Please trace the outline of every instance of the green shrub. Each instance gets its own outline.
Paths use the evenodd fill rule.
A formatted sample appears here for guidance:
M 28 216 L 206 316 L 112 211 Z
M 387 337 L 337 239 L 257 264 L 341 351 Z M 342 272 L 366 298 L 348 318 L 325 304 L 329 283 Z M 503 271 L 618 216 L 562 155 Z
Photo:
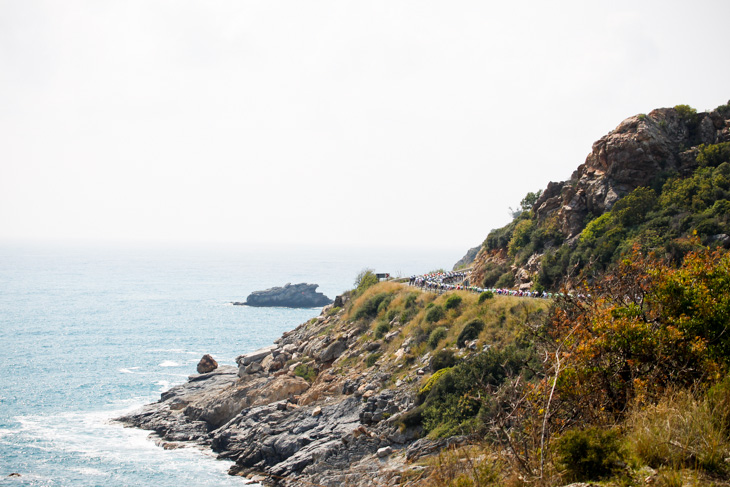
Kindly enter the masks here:
M 716 167 L 720 165 L 724 162 L 730 162 L 730 142 L 725 142 L 723 143 L 707 145 L 703 144 L 699 146 L 699 152 L 696 161 L 702 166 L 707 166 Z
M 374 285 L 378 283 L 379 281 L 372 269 L 364 269 L 356 276 L 355 283 L 355 295 L 358 296 L 362 294 L 365 290 Z
M 452 368 L 439 370 L 426 385 L 431 387 L 427 395 L 423 389 L 418 397 L 423 400 L 421 420 L 426 431 L 435 436 L 447 436 L 459 433 L 463 434 L 476 427 L 476 418 L 481 408 L 490 411 L 497 409 L 497 400 L 492 392 L 508 379 L 521 373 L 527 358 L 526 351 L 513 346 L 499 351 L 492 349 L 462 361 Z M 490 415 L 486 412 L 485 417 Z
M 504 227 L 490 231 L 490 232 L 482 245 L 489 250 L 496 250 L 506 248 L 510 241 L 515 227 L 518 222 L 517 218 L 510 223 Z
M 447 299 L 444 306 L 446 310 L 454 309 L 456 308 L 461 304 L 462 300 L 461 296 L 455 294 L 451 294 Z
M 485 301 L 494 298 L 494 293 L 490 291 L 486 291 L 479 294 L 478 303 L 481 304 Z
M 457 345 L 459 348 L 463 348 L 466 342 L 478 338 L 479 334 L 485 327 L 485 323 L 478 319 L 474 319 L 465 325 L 459 335 L 457 339 Z
M 387 310 L 389 305 L 393 298 L 393 294 L 387 294 L 385 298 L 379 303 L 377 310 L 377 314 L 379 314 Z
M 405 324 L 411 321 L 412 318 L 416 315 L 417 311 L 412 308 L 408 308 L 410 309 L 404 309 L 399 316 L 398 320 L 401 324 Z
M 687 121 L 697 117 L 697 110 L 688 105 L 684 104 L 680 104 L 675 106 L 674 108 L 681 119 Z
M 500 276 L 495 285 L 496 287 L 501 288 L 506 288 L 510 287 L 514 285 L 514 280 L 515 280 L 513 272 L 510 270 Z
M 368 299 L 357 309 L 353 315 L 355 319 L 372 318 L 376 317 L 381 310 L 386 308 L 392 299 L 392 295 L 388 293 L 379 293 L 372 296 Z M 387 303 L 384 308 L 380 308 L 383 303 Z
M 432 374 L 432 375 L 426 382 L 423 387 L 419 390 L 418 395 L 422 400 L 426 398 L 435 384 L 440 380 L 440 378 L 450 370 L 450 368 L 442 368 Z
M 618 432 L 614 430 L 605 430 L 593 427 L 582 430 L 569 430 L 556 441 L 557 465 L 565 471 L 570 481 L 598 480 L 611 475 L 617 469 L 622 456 Z
M 434 372 L 447 368 L 453 367 L 456 363 L 456 358 L 453 351 L 449 350 L 444 350 L 442 349 L 435 353 L 432 359 L 430 364 L 431 368 Z
M 390 323 L 391 322 L 399 316 L 399 313 L 397 309 L 391 309 L 387 312 L 386 317 L 386 321 Z
M 426 315 L 426 321 L 430 323 L 434 323 L 439 321 L 445 317 L 445 312 L 443 308 L 439 305 L 433 305 L 429 310 Z
M 515 256 L 519 251 L 522 248 L 530 242 L 532 233 L 535 229 L 535 222 L 532 220 L 522 220 L 515 226 L 512 237 L 508 244 L 508 252 L 510 256 Z
M 657 202 L 657 196 L 653 189 L 643 187 L 639 187 L 627 195 L 616 202 L 611 210 L 611 214 L 613 215 L 615 220 L 625 227 L 629 227 L 641 223 L 646 217 L 649 212 L 653 209 Z
M 509 265 L 505 264 L 500 265 L 491 263 L 490 262 L 485 270 L 484 277 L 482 283 L 482 287 L 491 287 L 495 285 L 502 275 L 510 271 Z
M 378 339 L 382 338 L 386 333 L 390 331 L 390 327 L 388 323 L 385 322 L 381 322 L 376 326 L 375 331 L 375 338 Z
M 378 352 L 377 352 L 370 354 L 366 359 L 366 363 L 367 367 L 372 367 L 382 355 L 382 353 Z
M 317 376 L 317 372 L 314 368 L 307 364 L 300 364 L 295 367 L 294 372 L 295 375 L 301 377 L 307 381 L 307 382 L 312 383 Z
M 444 327 L 436 327 L 430 334 L 428 340 L 428 344 L 432 349 L 436 348 L 439 342 L 447 336 L 447 329 Z

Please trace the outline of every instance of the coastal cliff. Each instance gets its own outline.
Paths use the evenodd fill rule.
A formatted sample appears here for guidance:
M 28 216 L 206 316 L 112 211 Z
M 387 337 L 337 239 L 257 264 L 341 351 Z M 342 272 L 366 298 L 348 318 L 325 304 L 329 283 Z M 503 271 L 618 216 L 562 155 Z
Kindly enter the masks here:
M 238 367 L 222 366 L 212 372 L 190 376 L 189 381 L 162 394 L 161 400 L 118 420 L 126 424 L 154 431 L 164 448 L 173 448 L 192 443 L 212 448 L 221 458 L 235 461 L 229 472 L 280 485 L 301 485 L 304 481 L 319 485 L 406 485 L 402 472 L 410 472 L 416 479 L 425 467 L 416 460 L 438 452 L 445 444 L 464 441 L 458 437 L 427 439 L 422 424 L 410 417 L 423 401 L 423 387 L 434 371 L 472 357 L 499 340 L 475 337 L 468 345 L 456 346 L 456 337 L 476 314 L 496 317 L 515 306 L 534 314 L 548 305 L 542 299 L 523 302 L 517 298 L 505 298 L 478 306 L 476 295 L 459 291 L 459 307 L 436 317 L 427 314 L 433 309 L 444 309 L 448 296 L 419 291 L 399 283 L 378 283 L 353 297 L 349 294 L 337 298 L 338 307 L 326 306 L 319 316 L 286 333 L 271 346 L 236 358 Z M 513 328 L 518 320 L 495 320 L 488 327 L 494 337 L 495 326 Z M 430 341 L 438 350 L 428 344 L 432 329 L 439 328 L 443 340 Z
M 551 182 L 542 191 L 528 194 L 512 222 L 505 227 L 491 231 L 474 257 L 473 248 L 459 265 L 474 267 L 472 281 L 475 285 L 517 287 L 523 290 L 568 287 L 615 262 L 635 243 L 662 248 L 668 253 L 676 253 L 684 238 L 696 230 L 703 243 L 711 245 L 717 241 L 730 243 L 730 228 L 722 218 L 711 219 L 699 215 L 719 201 L 727 201 L 726 188 L 712 181 L 726 177 L 727 167 L 722 166 L 730 153 L 730 103 L 708 112 L 698 113 L 687 105 L 657 109 L 625 119 L 611 132 L 595 142 L 589 155 L 566 182 Z M 709 167 L 715 170 L 713 174 L 704 174 Z
M 730 485 L 730 424 L 727 414 L 730 397 L 730 340 L 726 335 L 730 296 L 730 106 L 702 115 L 680 106 L 630 118 L 594 145 L 593 152 L 567 183 L 550 183 L 546 191 L 526 197 L 523 209 L 507 227 L 491 231 L 471 264 L 469 254 L 458 266 L 473 266 L 469 283 L 433 291 L 394 282 L 382 282 L 366 271 L 353 289 L 323 308 L 320 315 L 284 334 L 271 346 L 236 357 L 237 364 L 190 376 L 188 382 L 163 393 L 160 400 L 118 420 L 128 425 L 148 429 L 165 449 L 199 444 L 233 463 L 228 472 L 270 485 L 385 486 L 565 485 L 571 481 L 612 479 L 604 485 L 677 485 L 670 480 L 685 477 L 700 485 L 711 477 L 715 485 Z M 569 293 L 524 293 L 550 299 L 518 297 L 477 288 L 496 282 L 498 287 L 548 287 L 572 281 L 576 287 Z M 578 287 L 577 277 L 593 276 Z

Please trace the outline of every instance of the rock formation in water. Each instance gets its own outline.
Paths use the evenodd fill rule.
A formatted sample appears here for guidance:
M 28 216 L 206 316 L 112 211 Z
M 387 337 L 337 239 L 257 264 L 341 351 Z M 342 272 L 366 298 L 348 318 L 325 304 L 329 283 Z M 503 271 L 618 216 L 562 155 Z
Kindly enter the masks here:
M 234 302 L 233 305 L 244 305 L 258 307 L 279 307 L 302 308 L 309 308 L 326 306 L 334 302 L 322 293 L 316 291 L 318 284 L 308 284 L 306 283 L 294 284 L 287 283 L 284 287 L 276 287 L 261 291 L 255 291 L 248 296 L 245 302 Z

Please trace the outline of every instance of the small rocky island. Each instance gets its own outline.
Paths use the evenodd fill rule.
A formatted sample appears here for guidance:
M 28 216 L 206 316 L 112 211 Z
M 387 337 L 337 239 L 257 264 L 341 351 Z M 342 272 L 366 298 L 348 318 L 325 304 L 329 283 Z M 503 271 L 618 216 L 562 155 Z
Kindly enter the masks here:
M 309 284 L 305 283 L 295 284 L 288 283 L 283 287 L 275 287 L 261 291 L 255 291 L 248 296 L 245 302 L 234 302 L 233 305 L 244 305 L 258 307 L 274 307 L 307 308 L 322 307 L 333 303 L 333 301 L 322 293 L 315 291 L 319 284 Z

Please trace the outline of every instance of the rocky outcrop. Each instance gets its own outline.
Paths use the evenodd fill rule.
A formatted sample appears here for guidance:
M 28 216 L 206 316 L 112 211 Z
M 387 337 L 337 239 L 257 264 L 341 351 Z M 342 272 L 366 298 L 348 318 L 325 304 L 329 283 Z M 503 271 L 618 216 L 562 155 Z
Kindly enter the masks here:
M 258 307 L 279 307 L 302 308 L 309 308 L 326 306 L 334 302 L 323 294 L 316 291 L 318 284 L 308 284 L 306 283 L 294 284 L 287 283 L 284 287 L 276 287 L 261 291 L 255 291 L 248 296 L 245 302 L 234 302 L 233 305 L 244 305 Z
M 639 187 L 651 186 L 665 173 L 689 174 L 697 167 L 696 159 L 699 144 L 713 144 L 730 141 L 730 111 L 724 106 L 713 111 L 696 114 L 674 108 L 664 108 L 627 118 L 612 131 L 594 143 L 584 163 L 577 168 L 568 181 L 549 183 L 533 206 L 537 224 L 545 228 L 556 229 L 568 243 L 574 243 L 589 221 L 610 210 L 617 200 Z M 502 265 L 511 263 L 504 257 L 506 249 L 489 252 L 484 246 L 473 261 L 472 283 L 482 283 L 490 264 L 497 262 Z M 512 265 L 511 269 L 515 277 L 515 286 L 529 288 L 540 265 L 540 254 L 530 259 L 527 265 Z
M 468 250 L 466 254 L 458 261 L 453 265 L 453 270 L 458 270 L 467 267 L 472 264 L 482 246 L 477 246 Z
M 696 115 L 696 120 L 689 120 L 674 108 L 655 109 L 647 115 L 637 115 L 624 120 L 617 128 L 594 143 L 591 152 L 574 173 L 569 181 L 559 183 L 551 182 L 534 205 L 539 224 L 551 218 L 556 219 L 564 236 L 569 239 L 579 234 L 584 229 L 587 215 L 598 216 L 609 210 L 619 198 L 641 186 L 650 186 L 662 173 L 671 172 L 686 173 L 696 168 L 696 146 L 700 144 L 713 144 L 730 140 L 730 123 L 715 111 Z
M 190 443 L 212 448 L 221 458 L 234 461 L 229 473 L 265 479 L 265 483 L 288 486 L 301 484 L 367 486 L 377 481 L 380 485 L 395 485 L 405 461 L 405 449 L 421 435 L 420 427 L 400 431 L 395 425 L 397 418 L 415 406 L 415 388 L 403 386 L 418 379 L 417 369 L 424 367 L 422 363 L 413 364 L 410 379 L 391 381 L 391 374 L 376 367 L 365 369 L 348 368 L 336 364 L 352 363 L 364 355 L 367 342 L 360 339 L 364 329 L 354 323 L 340 319 L 343 312 L 328 305 L 320 316 L 286 333 L 274 345 L 236 357 L 238 367 L 220 366 L 212 372 L 190 376 L 187 383 L 174 387 L 162 395 L 159 401 L 119 419 L 124 424 L 152 430 L 159 444 L 166 448 L 176 448 Z

